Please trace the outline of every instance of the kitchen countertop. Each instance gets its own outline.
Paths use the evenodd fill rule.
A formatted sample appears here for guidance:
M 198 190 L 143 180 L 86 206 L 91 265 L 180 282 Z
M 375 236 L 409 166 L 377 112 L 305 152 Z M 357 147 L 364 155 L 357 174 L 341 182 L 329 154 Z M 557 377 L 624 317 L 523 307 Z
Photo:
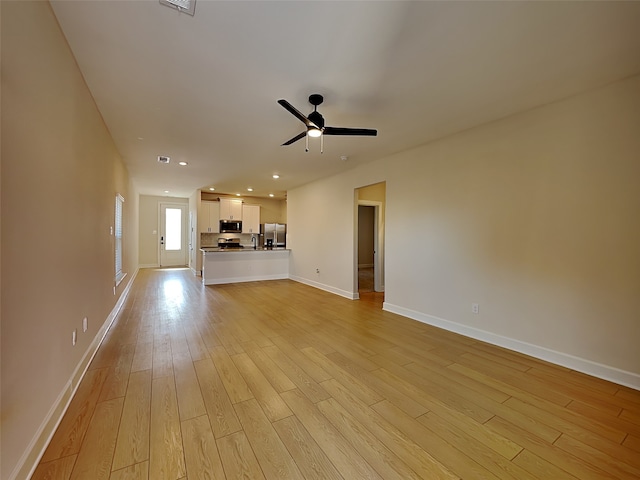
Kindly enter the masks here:
M 253 247 L 235 248 L 230 248 L 208 247 L 205 246 L 200 248 L 201 251 L 205 253 L 211 253 L 222 252 L 226 253 L 231 252 L 262 252 L 285 251 L 290 250 L 286 248 L 261 248 L 253 249 Z

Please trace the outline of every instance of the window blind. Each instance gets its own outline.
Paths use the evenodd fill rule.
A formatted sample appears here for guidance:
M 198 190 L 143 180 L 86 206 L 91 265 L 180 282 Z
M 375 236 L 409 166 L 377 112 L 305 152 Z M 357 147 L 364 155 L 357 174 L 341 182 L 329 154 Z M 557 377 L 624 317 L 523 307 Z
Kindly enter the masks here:
M 116 286 L 124 277 L 123 268 L 122 241 L 123 227 L 122 229 L 123 221 L 123 206 L 124 198 L 118 194 L 115 201 L 115 278 Z

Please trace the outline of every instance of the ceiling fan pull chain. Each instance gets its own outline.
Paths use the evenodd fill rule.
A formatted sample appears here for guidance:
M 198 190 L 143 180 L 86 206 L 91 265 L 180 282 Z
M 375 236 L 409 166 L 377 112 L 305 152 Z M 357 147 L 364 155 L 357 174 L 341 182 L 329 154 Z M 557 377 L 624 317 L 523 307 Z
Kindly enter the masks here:
M 321 135 L 320 138 L 321 145 L 321 149 L 320 153 L 322 154 L 323 152 L 324 136 L 325 135 Z
M 306 141 L 305 152 L 308 152 L 309 150 L 309 138 L 308 133 L 306 136 L 305 134 Z

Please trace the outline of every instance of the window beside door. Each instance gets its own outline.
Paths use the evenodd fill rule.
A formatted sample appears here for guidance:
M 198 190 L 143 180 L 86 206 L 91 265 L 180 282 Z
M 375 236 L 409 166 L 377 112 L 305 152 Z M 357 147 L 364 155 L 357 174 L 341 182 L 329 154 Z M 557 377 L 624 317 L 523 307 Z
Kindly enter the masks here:
M 115 200 L 115 226 L 114 230 L 115 244 L 115 283 L 117 287 L 127 274 L 123 272 L 123 209 L 124 197 L 117 193 Z

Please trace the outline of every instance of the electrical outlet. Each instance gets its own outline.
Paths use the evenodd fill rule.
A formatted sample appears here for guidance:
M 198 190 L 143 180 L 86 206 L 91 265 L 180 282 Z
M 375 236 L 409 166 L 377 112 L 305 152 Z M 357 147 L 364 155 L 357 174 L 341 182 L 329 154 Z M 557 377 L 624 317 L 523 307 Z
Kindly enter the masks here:
M 472 303 L 472 313 L 475 314 L 479 314 L 479 304 L 477 303 Z
M 77 341 L 77 329 L 74 329 L 72 333 L 72 346 L 75 346 Z
M 88 318 L 86 317 L 84 317 L 82 322 L 83 332 L 86 332 L 88 328 Z
M 316 273 L 319 274 L 320 272 L 319 268 L 316 268 Z

